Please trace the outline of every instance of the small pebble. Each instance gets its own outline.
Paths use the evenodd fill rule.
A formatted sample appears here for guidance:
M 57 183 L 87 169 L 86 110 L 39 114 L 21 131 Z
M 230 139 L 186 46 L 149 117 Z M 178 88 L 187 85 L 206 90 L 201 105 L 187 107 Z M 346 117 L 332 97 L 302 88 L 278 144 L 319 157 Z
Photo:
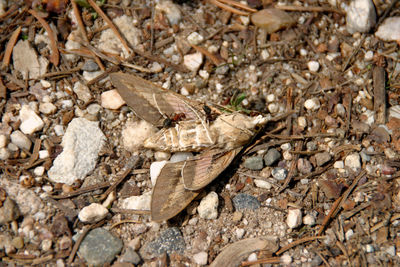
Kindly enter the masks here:
M 273 8 L 267 8 L 269 9 L 264 9 L 254 13 L 251 16 L 251 20 L 253 24 L 260 28 L 264 29 L 268 33 L 273 33 L 279 30 L 284 28 L 288 28 L 293 25 L 295 21 L 292 16 L 285 12 L 281 10 Z
M 178 6 L 173 3 L 172 1 L 168 0 L 166 1 L 159 1 L 155 7 L 155 9 L 162 12 L 166 16 L 168 20 L 171 25 L 174 25 L 179 23 L 182 17 L 182 15 Z
M 317 153 L 315 156 L 316 161 L 317 165 L 317 166 L 321 166 L 330 161 L 332 157 L 329 152 L 320 152 L 322 153 Z
M 302 221 L 302 213 L 300 209 L 289 209 L 286 222 L 288 226 L 288 227 L 292 229 L 297 227 L 301 225 Z
M 52 240 L 50 239 L 44 239 L 41 243 L 41 249 L 46 252 L 47 251 L 49 251 L 51 249 L 52 245 Z
M 385 251 L 386 253 L 393 257 L 397 256 L 396 255 L 396 250 L 395 246 L 390 246 L 386 248 Z
M 251 157 L 246 159 L 243 165 L 246 168 L 252 170 L 259 170 L 263 169 L 263 158 L 260 156 L 254 156 L 256 157 Z
M 361 165 L 360 156 L 358 153 L 353 153 L 349 155 L 348 155 L 345 159 L 344 165 L 354 170 L 358 170 L 361 169 Z
M 154 154 L 155 160 L 158 161 L 168 160 L 171 156 L 171 154 L 167 152 L 161 151 L 156 151 Z
M 290 265 L 292 262 L 292 257 L 289 255 L 287 254 L 285 254 L 281 256 L 280 259 L 282 264 L 285 265 Z
M 346 240 L 350 240 L 350 238 L 354 235 L 354 231 L 351 229 L 349 229 L 345 234 Z
M 189 152 L 177 152 L 173 154 L 170 159 L 170 162 L 174 163 L 187 160 L 188 159 L 193 157 L 193 153 Z
M 306 143 L 307 150 L 310 151 L 315 151 L 317 149 L 317 145 L 315 141 L 310 141 Z
M 342 161 L 336 161 L 333 166 L 334 168 L 339 169 L 343 169 L 344 167 L 344 162 Z
M 165 165 L 168 162 L 164 160 L 162 161 L 156 161 L 151 163 L 150 168 L 150 176 L 152 185 L 154 186 L 159 175 L 162 169 Z
M 96 203 L 93 203 L 88 206 L 85 207 L 79 212 L 78 217 L 82 222 L 87 223 L 93 223 L 98 222 L 106 217 L 108 213 L 108 209 L 107 209 L 100 204 Z
M 242 193 L 237 195 L 232 199 L 233 203 L 233 204 L 236 210 L 240 210 L 247 209 L 254 210 L 260 208 L 261 205 L 257 198 L 253 196 L 246 194 L 244 194 Z
M 307 126 L 307 121 L 305 117 L 304 116 L 300 116 L 299 118 L 298 116 L 298 126 L 302 128 L 308 127 Z
M 219 202 L 217 193 L 213 192 L 210 192 L 207 196 L 202 199 L 197 209 L 198 212 L 200 217 L 204 219 L 209 219 L 207 220 L 216 219 L 218 216 L 218 204 Z
M 374 252 L 374 248 L 373 245 L 369 244 L 368 243 L 365 247 L 365 252 L 369 253 Z
M 318 98 L 314 98 L 310 99 L 307 99 L 304 103 L 304 107 L 308 110 L 314 111 L 319 109 L 320 107 L 320 102 Z
M 84 71 L 88 71 L 91 72 L 99 70 L 99 67 L 96 62 L 90 59 L 88 61 L 87 59 L 82 67 L 83 72 Z
M 197 45 L 201 43 L 204 39 L 204 37 L 200 34 L 196 32 L 192 32 L 187 38 L 187 40 L 190 44 L 195 45 Z
M 320 66 L 320 64 L 316 61 L 311 61 L 307 63 L 307 65 L 308 69 L 312 72 L 317 72 L 319 70 Z
M 40 159 L 44 159 L 49 157 L 49 153 L 48 150 L 40 150 L 39 153 L 39 157 Z
M 125 209 L 142 210 L 150 210 L 151 204 L 151 192 L 146 192 L 139 196 L 132 196 L 128 198 L 121 200 L 121 207 Z
M 202 54 L 199 52 L 192 54 L 188 54 L 184 56 L 184 61 L 183 63 L 185 67 L 191 71 L 196 72 L 199 68 L 203 62 L 203 54 Z
M 244 235 L 245 233 L 245 229 L 241 228 L 239 228 L 235 230 L 236 235 L 237 239 L 241 239 Z
M 264 162 L 266 166 L 270 166 L 274 164 L 276 161 L 280 159 L 281 155 L 279 151 L 274 148 L 270 148 L 264 157 Z
M 116 89 L 114 89 L 102 93 L 101 96 L 101 106 L 104 108 L 115 110 L 118 109 L 125 104 L 125 102 L 120 95 Z
M 346 27 L 348 32 L 352 34 L 356 32 L 368 32 L 371 28 L 375 26 L 376 22 L 376 14 L 375 7 L 373 1 L 369 0 L 353 0 L 350 4 L 346 12 Z
M 280 167 L 275 167 L 277 168 L 273 168 L 271 173 L 274 178 L 279 181 L 281 181 L 285 179 L 287 175 L 288 171 L 284 168 Z
M 0 225 L 5 224 L 11 222 L 15 220 L 20 216 L 20 212 L 18 207 L 16 203 L 9 197 L 7 197 L 3 203 L 2 207 L 0 207 Z
M 10 136 L 11 142 L 18 147 L 18 148 L 27 150 L 29 151 L 32 144 L 32 143 L 28 137 L 25 134 L 18 130 L 17 130 L 10 134 Z
M 123 262 L 127 262 L 132 264 L 136 266 L 137 265 L 140 263 L 141 259 L 139 255 L 135 250 L 130 247 L 127 247 L 125 251 L 121 257 L 121 261 Z
M 373 51 L 367 51 L 364 56 L 364 58 L 367 62 L 368 61 L 372 60 L 374 55 Z
M 243 217 L 243 213 L 239 211 L 235 211 L 233 214 L 232 219 L 233 222 L 235 223 L 239 222 L 242 218 Z
M 7 141 L 7 136 L 3 134 L 0 134 L 0 148 L 5 148 L 7 145 L 8 139 Z
M 19 118 L 21 121 L 20 128 L 23 133 L 28 135 L 33 133 L 42 129 L 44 125 L 43 121 L 29 105 L 23 105 L 21 109 L 19 114 Z
M 61 125 L 55 125 L 54 128 L 55 134 L 58 136 L 63 136 L 65 132 L 64 131 L 64 127 Z
M 131 152 L 135 152 L 136 151 L 143 146 L 144 141 L 149 137 L 157 132 L 157 128 L 152 125 L 145 120 L 135 121 L 136 122 L 128 121 L 125 125 L 125 127 L 122 131 L 122 141 L 125 149 Z
M 193 255 L 193 260 L 196 264 L 200 265 L 200 266 L 208 264 L 207 263 L 208 257 L 208 253 L 204 251 L 198 253 Z
M 92 98 L 92 95 L 90 91 L 89 87 L 79 81 L 75 83 L 73 89 L 74 93 L 77 95 L 78 99 L 84 102 L 85 103 L 89 102 Z
M 18 236 L 14 238 L 13 238 L 11 242 L 12 245 L 17 249 L 22 249 L 24 246 L 24 239 L 22 237 Z
M 299 158 L 297 162 L 297 166 L 298 170 L 301 174 L 307 174 L 311 172 L 312 170 L 312 165 L 310 161 L 304 158 Z
M 248 256 L 247 261 L 252 262 L 253 261 L 257 261 L 258 257 L 257 259 L 257 254 L 253 252 L 254 253 L 252 253 Z
M 396 16 L 392 17 L 389 17 L 385 19 L 381 25 L 380 25 L 374 35 L 381 39 L 387 41 L 395 41 L 399 42 L 400 40 L 400 16 Z
M 255 179 L 254 182 L 257 187 L 269 190 L 270 189 L 272 188 L 272 185 L 267 181 L 259 179 Z
M 316 220 L 315 216 L 311 215 L 312 214 L 309 214 L 305 215 L 303 219 L 303 223 L 306 225 L 311 226 L 315 225 L 316 221 Z
M 156 255 L 161 255 L 164 253 L 170 254 L 173 253 L 183 253 L 186 247 L 184 239 L 180 230 L 176 227 L 171 227 L 163 231 L 154 241 L 150 242 L 147 246 L 147 250 Z
M 34 171 L 34 175 L 37 176 L 42 176 L 44 174 L 45 168 L 44 166 L 39 166 L 35 168 Z
M 39 107 L 39 111 L 44 114 L 49 115 L 49 114 L 53 114 L 57 111 L 57 107 L 54 104 L 47 102 L 43 103 L 40 103 Z
M 10 153 L 7 148 L 0 148 L 0 160 L 6 160 L 10 157 Z

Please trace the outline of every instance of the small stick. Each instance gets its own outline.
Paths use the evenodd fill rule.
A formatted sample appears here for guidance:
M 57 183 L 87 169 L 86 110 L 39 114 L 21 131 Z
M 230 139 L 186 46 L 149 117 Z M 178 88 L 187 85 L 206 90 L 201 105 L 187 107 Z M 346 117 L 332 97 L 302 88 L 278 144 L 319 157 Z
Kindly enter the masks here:
M 344 14 L 345 13 L 335 8 L 328 7 L 314 6 L 305 7 L 303 6 L 298 6 L 280 5 L 274 5 L 275 8 L 287 11 L 291 11 L 308 12 L 332 12 L 340 14 Z
M 3 59 L 2 66 L 3 69 L 9 65 L 10 60 L 12 52 L 18 37 L 21 31 L 22 27 L 20 25 L 13 33 L 10 38 L 7 44 L 4 55 Z
M 55 199 L 63 199 L 70 198 L 76 196 L 93 191 L 111 186 L 109 182 L 103 182 L 105 183 L 101 183 L 94 185 L 88 186 L 63 195 L 49 195 L 50 198 Z
M 75 1 L 71 1 L 71 2 L 73 9 L 74 14 L 77 20 L 78 26 L 78 28 L 81 34 L 84 39 L 84 41 L 88 43 L 89 41 L 87 37 L 86 31 L 77 5 Z
M 132 49 L 130 48 L 128 44 L 122 36 L 116 27 L 113 23 L 102 10 L 93 0 L 87 0 L 88 2 L 99 15 L 103 18 L 114 33 L 121 42 L 124 47 L 128 52 L 130 54 L 132 53 Z
M 222 3 L 216 0 L 208 0 L 208 2 L 217 6 L 221 8 L 221 9 L 225 9 L 225 10 L 238 15 L 244 16 L 248 16 L 250 14 L 247 12 L 241 11 L 228 5 Z
M 252 12 L 254 12 L 252 13 L 259 11 L 257 10 L 252 8 L 247 5 L 243 4 L 242 3 L 231 0 L 217 0 L 220 2 L 231 5 L 232 6 L 238 7 L 247 11 Z
M 141 221 L 129 219 L 125 219 L 127 220 L 122 220 L 110 226 L 110 230 L 121 224 L 128 223 L 141 223 Z
M 263 264 L 277 264 L 281 263 L 281 257 L 267 257 L 269 258 L 265 258 L 253 261 L 243 261 L 241 264 L 241 266 L 247 266 Z
M 386 98 L 385 77 L 385 69 L 379 66 L 375 66 L 373 69 L 373 77 L 374 99 L 374 110 L 376 114 L 376 123 L 379 124 L 385 124 L 386 120 Z
M 309 236 L 311 237 L 306 237 L 295 241 L 282 248 L 278 251 L 277 250 L 276 255 L 280 255 L 286 251 L 294 247 L 303 243 L 305 243 L 311 241 L 320 239 L 324 239 L 326 237 L 324 236 Z
M 52 53 L 51 52 L 50 58 L 50 62 L 51 62 L 56 66 L 58 66 L 59 62 L 59 50 L 58 52 L 56 37 L 53 31 L 50 27 L 48 23 L 41 17 L 40 16 L 35 10 L 32 9 L 27 12 L 29 13 L 35 17 L 41 24 L 44 27 L 48 34 L 50 41 L 50 45 Z

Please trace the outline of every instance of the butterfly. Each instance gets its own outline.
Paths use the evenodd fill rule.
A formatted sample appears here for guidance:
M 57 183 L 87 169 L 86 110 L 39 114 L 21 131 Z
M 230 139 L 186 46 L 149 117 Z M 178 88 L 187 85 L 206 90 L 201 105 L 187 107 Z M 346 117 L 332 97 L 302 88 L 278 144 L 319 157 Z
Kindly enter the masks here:
M 227 168 L 245 144 L 247 144 L 256 133 L 258 128 L 266 124 L 269 118 L 260 116 L 251 117 L 238 112 L 225 113 L 216 108 L 191 99 L 157 85 L 136 75 L 121 73 L 112 73 L 109 78 L 121 96 L 138 117 L 160 128 L 157 133 L 145 140 L 143 147 L 159 151 L 178 152 L 188 151 L 197 152 L 196 156 L 180 162 L 167 162 L 161 170 L 152 192 L 151 205 L 151 217 L 153 221 L 162 221 L 170 219 L 187 207 L 203 188 L 211 182 Z M 172 121 L 171 117 L 175 119 L 172 124 L 165 121 Z

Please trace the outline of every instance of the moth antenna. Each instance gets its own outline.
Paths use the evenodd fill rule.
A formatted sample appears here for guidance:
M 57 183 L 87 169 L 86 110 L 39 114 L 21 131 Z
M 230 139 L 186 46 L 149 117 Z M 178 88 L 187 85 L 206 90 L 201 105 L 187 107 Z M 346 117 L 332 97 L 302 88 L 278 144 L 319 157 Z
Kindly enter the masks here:
M 165 119 L 168 118 L 161 110 L 160 107 L 159 107 L 154 93 L 152 94 L 153 100 L 158 111 Z

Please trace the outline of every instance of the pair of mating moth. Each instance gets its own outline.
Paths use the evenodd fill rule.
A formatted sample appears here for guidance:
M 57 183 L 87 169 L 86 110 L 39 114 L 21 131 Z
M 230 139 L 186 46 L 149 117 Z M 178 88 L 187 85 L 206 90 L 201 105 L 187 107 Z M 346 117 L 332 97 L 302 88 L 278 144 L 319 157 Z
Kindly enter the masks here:
M 256 132 L 256 128 L 265 124 L 269 120 L 263 116 L 250 117 L 237 112 L 231 113 L 224 113 L 217 109 L 203 104 L 161 87 L 137 76 L 120 73 L 114 73 L 109 75 L 112 83 L 117 89 L 120 95 L 133 110 L 138 117 L 160 128 L 159 132 L 145 140 L 143 147 L 159 151 L 178 152 L 200 152 L 194 157 L 180 162 L 168 163 L 162 168 L 153 189 L 151 203 L 151 216 L 153 221 L 162 221 L 172 218 L 185 208 L 199 193 L 201 189 L 210 183 L 223 171 L 227 168 L 243 146 L 249 142 Z

